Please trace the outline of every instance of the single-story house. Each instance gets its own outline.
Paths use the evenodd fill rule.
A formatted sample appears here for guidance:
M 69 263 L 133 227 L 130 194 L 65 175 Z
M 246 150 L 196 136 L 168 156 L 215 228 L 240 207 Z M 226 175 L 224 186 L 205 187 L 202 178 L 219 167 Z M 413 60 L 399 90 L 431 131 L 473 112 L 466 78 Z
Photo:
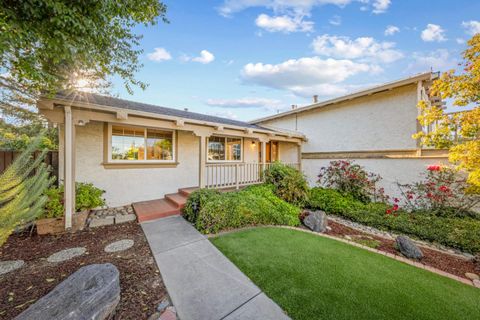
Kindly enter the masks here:
M 41 99 L 38 103 L 39 110 L 49 121 L 58 125 L 59 131 L 59 179 L 65 186 L 66 227 L 70 227 L 75 200 L 74 182 L 89 182 L 106 191 L 105 198 L 108 206 L 119 206 L 147 200 L 165 198 L 174 200 L 179 189 L 194 188 L 234 188 L 261 182 L 263 169 L 275 160 L 300 168 L 301 143 L 306 139 L 302 133 L 278 129 L 268 129 L 259 125 L 196 113 L 188 111 L 162 107 L 119 99 L 90 93 L 74 92 L 58 94 L 55 98 Z M 169 203 L 160 203 L 161 209 L 169 211 Z
M 421 128 L 417 120 L 418 113 L 417 104 L 420 98 L 434 104 L 439 102 L 429 100 L 427 93 L 436 74 L 428 72 L 326 101 L 313 104 L 247 123 L 188 111 L 162 107 L 89 93 L 77 92 L 59 94 L 54 98 L 42 98 L 38 103 L 39 110 L 49 121 L 59 125 L 59 176 L 65 187 L 66 226 L 70 226 L 74 200 L 74 181 L 89 182 L 105 190 L 106 205 L 117 206 L 165 197 L 175 200 L 174 195 L 179 189 L 192 187 L 209 188 L 237 187 L 262 182 L 261 171 L 274 161 L 280 161 L 301 169 L 313 185 L 321 167 L 334 159 L 354 159 L 368 169 L 383 176 L 387 193 L 398 193 L 394 183 L 415 181 L 428 164 L 446 160 L 446 151 L 423 149 L 411 136 Z

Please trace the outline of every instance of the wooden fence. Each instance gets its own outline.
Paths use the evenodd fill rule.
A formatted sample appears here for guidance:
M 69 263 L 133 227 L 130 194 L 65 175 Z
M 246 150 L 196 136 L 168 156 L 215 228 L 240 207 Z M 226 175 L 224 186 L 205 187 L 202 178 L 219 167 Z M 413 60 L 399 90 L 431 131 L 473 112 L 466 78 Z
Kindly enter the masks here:
M 9 167 L 14 160 L 22 153 L 18 151 L 0 150 L 0 174 L 4 172 L 5 169 Z M 44 162 L 51 167 L 51 175 L 56 178 L 55 183 L 58 186 L 58 151 L 49 151 L 46 156 Z M 40 152 L 36 152 L 34 155 L 34 159 L 40 155 Z

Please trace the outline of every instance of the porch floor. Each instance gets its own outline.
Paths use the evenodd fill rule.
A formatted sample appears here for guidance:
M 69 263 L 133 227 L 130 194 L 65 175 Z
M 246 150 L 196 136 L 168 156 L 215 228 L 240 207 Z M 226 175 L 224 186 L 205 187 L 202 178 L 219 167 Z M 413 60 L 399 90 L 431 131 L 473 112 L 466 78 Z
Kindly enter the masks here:
M 185 205 L 187 199 L 190 193 L 198 189 L 198 187 L 192 187 L 190 188 L 183 188 L 178 190 L 178 193 L 170 194 L 165 195 L 165 198 L 146 201 L 138 202 L 132 204 L 133 208 L 139 222 L 149 221 L 174 215 L 181 215 L 181 210 Z

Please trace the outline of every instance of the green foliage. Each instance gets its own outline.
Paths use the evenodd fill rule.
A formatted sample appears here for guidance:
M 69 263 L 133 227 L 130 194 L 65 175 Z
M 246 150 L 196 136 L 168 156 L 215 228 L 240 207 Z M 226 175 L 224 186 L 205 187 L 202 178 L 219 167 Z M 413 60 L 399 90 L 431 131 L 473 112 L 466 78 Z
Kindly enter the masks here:
M 40 139 L 35 139 L 27 148 L 0 176 L 0 245 L 4 243 L 15 227 L 33 220 L 40 215 L 43 211 L 47 198 L 44 192 L 53 182 L 53 178 L 49 178 L 49 169 L 43 162 L 46 152 L 45 150 L 40 156 L 33 160 L 32 154 L 40 146 Z
M 26 149 L 31 142 L 34 138 L 25 133 L 18 133 L 22 130 L 10 130 L 13 128 L 6 129 L 2 129 L 0 126 L 0 150 L 10 150 L 15 151 L 22 150 Z M 42 150 L 44 149 L 53 150 L 59 149 L 54 139 L 46 135 L 42 135 L 40 139 L 40 144 L 38 148 Z M 37 132 L 34 136 L 38 136 Z
M 141 36 L 132 31 L 139 25 L 155 25 L 159 18 L 166 22 L 166 6 L 158 0 L 104 0 L 100 1 L 92 0 L 75 1 L 57 0 L 0 0 L 0 118 L 7 119 L 16 126 L 27 128 L 29 132 L 8 131 L 18 136 L 24 134 L 33 138 L 38 131 L 30 129 L 46 128 L 45 121 L 36 111 L 36 102 L 41 94 L 52 96 L 59 90 L 72 90 L 81 89 L 80 79 L 96 89 L 106 89 L 112 77 L 119 76 L 128 92 L 132 92 L 133 85 L 144 89 L 146 84 L 135 79 L 135 73 L 143 66 L 138 59 L 142 51 L 139 47 Z
M 48 199 L 45 205 L 45 209 L 41 217 L 44 218 L 58 218 L 64 216 L 63 194 L 63 190 L 57 187 L 53 187 L 48 189 L 43 193 L 48 197 Z
M 295 226 L 299 224 L 298 216 L 300 212 L 300 209 L 286 202 L 275 195 L 271 186 L 267 185 L 259 185 L 249 187 L 243 190 L 236 192 L 219 193 L 198 191 L 191 194 L 192 200 L 188 201 L 184 210 L 187 214 L 189 221 L 193 223 L 198 230 L 204 233 L 215 233 L 222 230 L 231 229 L 255 225 L 286 225 Z M 200 208 L 197 213 L 192 206 L 197 203 L 201 203 Z
M 106 192 L 96 187 L 91 183 L 84 183 L 76 182 L 76 200 L 75 209 L 77 212 L 88 209 L 92 209 L 98 207 L 105 206 L 105 201 L 101 196 Z
M 320 209 L 330 213 L 340 215 L 353 221 L 385 230 L 388 230 L 413 236 L 423 240 L 431 241 L 473 253 L 480 252 L 480 220 L 467 217 L 462 218 L 454 217 L 444 217 L 433 214 L 431 212 L 417 211 L 413 213 L 409 213 L 401 210 L 397 211 L 395 215 L 388 215 L 384 213 L 390 208 L 387 204 L 381 203 L 373 203 L 365 204 L 357 200 L 350 196 L 345 196 L 335 190 L 318 188 L 312 188 L 309 205 L 313 209 Z
M 265 171 L 265 183 L 274 185 L 275 194 L 282 199 L 298 206 L 303 206 L 307 199 L 308 193 L 308 185 L 304 176 L 300 171 L 276 161 Z
M 199 189 L 190 194 L 188 198 L 185 206 L 183 210 L 183 216 L 188 222 L 194 223 L 197 221 L 198 215 L 201 209 L 207 203 L 212 199 L 219 195 L 220 193 L 219 191 L 211 189 Z
M 318 178 L 318 183 L 326 187 L 335 189 L 346 195 L 351 195 L 356 199 L 364 203 L 368 203 L 372 200 L 385 202 L 388 198 L 384 193 L 383 188 L 377 188 L 376 184 L 381 180 L 380 175 L 368 172 L 361 166 L 349 160 L 339 160 L 337 161 L 331 161 L 328 167 L 322 167 Z

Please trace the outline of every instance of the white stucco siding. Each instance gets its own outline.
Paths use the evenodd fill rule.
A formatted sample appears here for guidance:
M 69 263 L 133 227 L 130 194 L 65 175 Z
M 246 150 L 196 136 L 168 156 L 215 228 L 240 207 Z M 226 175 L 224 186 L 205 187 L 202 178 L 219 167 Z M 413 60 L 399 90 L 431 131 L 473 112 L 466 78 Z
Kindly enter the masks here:
M 393 197 L 400 197 L 400 191 L 398 188 L 397 183 L 404 184 L 422 180 L 422 174 L 426 172 L 427 166 L 433 164 L 447 163 L 447 160 L 433 159 L 355 159 L 352 161 L 365 167 L 366 170 L 381 175 L 382 179 L 379 185 L 385 188 L 385 193 Z M 318 175 L 322 166 L 329 166 L 331 160 L 305 159 L 302 162 L 303 170 L 306 175 L 310 185 L 313 186 L 317 185 Z
M 297 163 L 299 162 L 298 155 L 298 145 L 293 143 L 283 142 L 279 141 L 279 159 L 281 162 L 288 163 Z
M 179 131 L 177 140 L 178 148 L 177 160 L 180 164 L 175 168 L 149 168 L 105 169 L 103 165 L 103 138 L 104 130 L 103 123 L 92 122 L 83 127 L 77 127 L 76 132 L 76 182 L 90 182 L 101 189 L 106 190 L 105 197 L 108 206 L 118 206 L 132 203 L 132 202 L 163 198 L 165 194 L 177 192 L 177 188 L 197 186 L 199 177 L 199 138 L 194 136 L 191 132 Z
M 257 140 L 246 138 L 244 138 L 244 154 L 243 158 L 244 162 L 251 163 L 258 163 L 259 161 L 259 143 Z M 254 144 L 251 142 L 255 142 Z
M 416 119 L 417 115 L 417 85 L 410 85 L 386 92 L 360 98 L 330 106 L 316 109 L 265 122 L 264 124 L 289 130 L 296 130 L 306 135 L 309 141 L 303 144 L 303 152 L 323 152 L 342 151 L 416 149 L 416 141 L 410 137 L 417 131 Z

